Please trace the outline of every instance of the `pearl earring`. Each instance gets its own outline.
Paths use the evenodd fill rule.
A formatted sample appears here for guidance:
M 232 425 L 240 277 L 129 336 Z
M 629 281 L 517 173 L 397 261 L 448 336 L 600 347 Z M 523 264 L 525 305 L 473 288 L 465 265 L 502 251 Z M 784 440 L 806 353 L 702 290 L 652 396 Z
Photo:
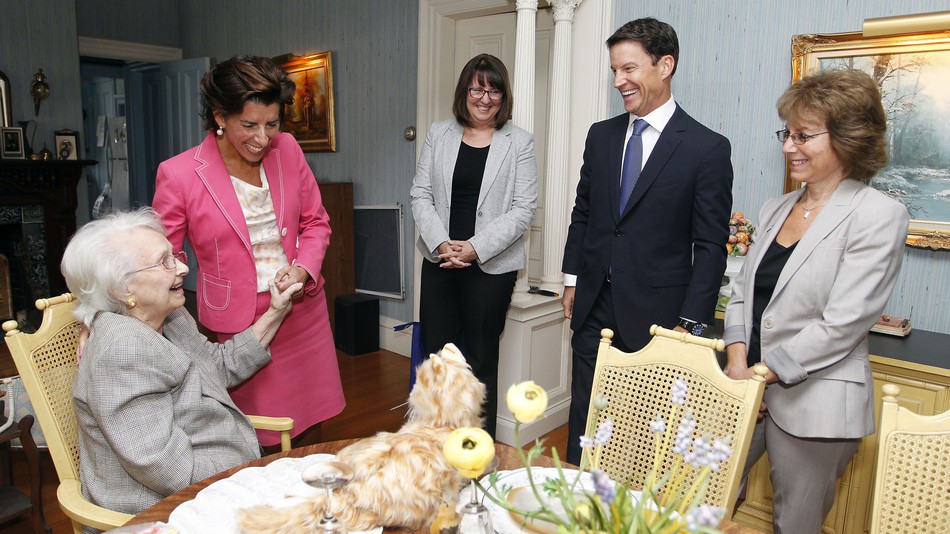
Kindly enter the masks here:
M 217 136 L 219 136 L 219 137 L 224 135 L 224 128 L 220 126 L 219 126 L 216 131 Z
M 126 302 L 128 308 L 131 309 L 135 307 L 137 303 L 135 297 L 133 296 L 128 297 L 128 298 Z

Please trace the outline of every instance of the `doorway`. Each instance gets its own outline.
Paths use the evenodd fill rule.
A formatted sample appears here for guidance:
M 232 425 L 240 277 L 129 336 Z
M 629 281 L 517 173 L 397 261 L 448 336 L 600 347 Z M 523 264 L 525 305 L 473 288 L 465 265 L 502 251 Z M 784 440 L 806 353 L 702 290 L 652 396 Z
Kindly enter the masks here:
M 130 181 L 129 169 L 134 157 L 128 150 L 126 91 L 126 65 L 123 61 L 81 57 L 80 64 L 83 117 L 83 131 L 81 137 L 83 141 L 86 158 L 99 162 L 88 168 L 86 174 L 86 185 L 90 202 L 82 215 L 87 218 L 96 218 L 113 209 L 125 209 L 141 205 L 141 191 L 143 184 Z

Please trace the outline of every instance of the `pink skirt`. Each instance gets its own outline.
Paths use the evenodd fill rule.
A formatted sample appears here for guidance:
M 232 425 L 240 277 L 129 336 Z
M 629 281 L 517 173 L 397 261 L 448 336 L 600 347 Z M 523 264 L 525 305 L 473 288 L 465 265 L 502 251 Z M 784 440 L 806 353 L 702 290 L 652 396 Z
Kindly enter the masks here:
M 290 417 L 294 419 L 293 437 L 315 424 L 328 419 L 342 412 L 345 403 L 334 341 L 328 318 L 325 293 L 321 288 L 318 294 L 294 301 L 292 310 L 284 320 L 270 346 L 272 361 L 240 385 L 229 390 L 236 405 L 246 414 Z M 279 432 L 257 430 L 260 445 L 268 446 L 279 444 Z M 269 308 L 270 294 L 263 291 L 257 295 L 255 322 Z M 233 334 L 219 334 L 219 340 L 224 341 L 231 338 Z

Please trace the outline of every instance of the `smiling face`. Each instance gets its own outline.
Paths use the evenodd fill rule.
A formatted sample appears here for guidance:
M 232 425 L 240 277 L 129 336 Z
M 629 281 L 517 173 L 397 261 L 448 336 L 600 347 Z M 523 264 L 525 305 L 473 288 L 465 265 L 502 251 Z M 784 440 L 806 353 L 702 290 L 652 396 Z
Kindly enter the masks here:
M 471 81 L 468 87 L 471 88 L 479 87 L 485 90 L 485 93 L 479 98 L 472 97 L 469 92 L 466 102 L 467 109 L 471 118 L 472 127 L 489 127 L 493 128 L 495 124 L 495 118 L 501 106 L 502 99 L 495 101 L 491 100 L 488 91 L 498 88 L 484 82 L 479 82 L 477 76 Z M 503 91 L 504 87 L 499 89 Z
M 247 163 L 254 164 L 260 162 L 271 142 L 280 132 L 280 103 L 274 103 L 267 105 L 252 101 L 247 101 L 240 114 L 225 116 L 218 112 L 213 113 L 218 126 L 224 128 L 224 143 L 219 142 L 219 146 L 222 150 L 222 154 L 226 159 L 238 156 Z
M 673 55 L 662 55 L 654 66 L 651 57 L 639 42 L 628 40 L 615 43 L 609 50 L 611 69 L 614 74 L 614 87 L 620 91 L 626 111 L 640 117 L 647 115 L 668 101 L 671 96 L 670 84 L 674 63 Z
M 833 150 L 830 132 L 808 139 L 803 145 L 797 145 L 793 142 L 791 137 L 784 142 L 782 147 L 790 170 L 790 176 L 793 180 L 808 184 L 822 184 L 835 185 L 845 178 L 846 170 L 844 165 Z M 813 135 L 828 131 L 825 121 L 813 118 L 796 117 L 788 119 L 786 127 L 792 133 L 800 133 L 808 135 Z
M 182 286 L 184 276 L 189 272 L 187 265 L 176 260 L 175 269 L 167 269 L 161 263 L 165 256 L 172 254 L 172 248 L 165 236 L 151 229 L 140 228 L 132 231 L 125 242 L 131 248 L 130 253 L 135 260 L 136 265 L 135 269 L 144 269 L 131 275 L 127 288 L 127 295 L 120 295 L 120 299 L 124 301 L 130 296 L 134 296 L 136 305 L 129 309 L 129 314 L 139 319 L 160 332 L 166 318 L 175 310 L 185 304 L 185 298 Z

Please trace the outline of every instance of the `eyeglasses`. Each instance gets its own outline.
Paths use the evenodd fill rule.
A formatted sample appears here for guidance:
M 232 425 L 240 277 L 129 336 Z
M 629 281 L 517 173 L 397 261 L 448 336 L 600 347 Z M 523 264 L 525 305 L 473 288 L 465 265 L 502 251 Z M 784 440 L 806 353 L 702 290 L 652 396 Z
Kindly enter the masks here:
M 468 89 L 472 98 L 478 100 L 482 99 L 483 95 L 487 93 L 489 95 L 489 99 L 493 101 L 497 101 L 501 100 L 503 96 L 503 92 L 497 89 L 486 90 L 480 87 L 472 87 Z
M 812 138 L 828 133 L 827 131 L 814 134 L 806 134 L 798 132 L 796 133 L 791 133 L 787 128 L 774 132 L 778 141 L 784 144 L 790 137 L 795 145 L 802 145 Z
M 160 262 L 134 271 L 128 274 L 133 274 L 156 267 L 161 266 L 168 270 L 174 270 L 177 266 L 177 261 L 186 264 L 188 259 L 187 253 L 183 250 L 176 253 L 167 255 L 162 258 Z

